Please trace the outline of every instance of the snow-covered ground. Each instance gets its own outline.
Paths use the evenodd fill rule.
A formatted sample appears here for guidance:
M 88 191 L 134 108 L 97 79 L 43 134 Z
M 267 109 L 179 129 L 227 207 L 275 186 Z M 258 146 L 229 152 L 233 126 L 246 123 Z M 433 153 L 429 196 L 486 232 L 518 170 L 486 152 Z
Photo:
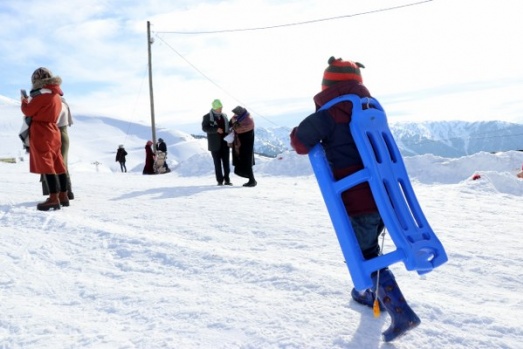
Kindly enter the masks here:
M 523 162 L 523 153 L 479 154 L 452 160 L 429 156 L 405 158 L 415 191 L 427 218 L 447 250 L 448 263 L 423 276 L 405 270 L 402 263 L 391 266 L 406 297 L 423 322 L 420 326 L 391 344 L 381 342 L 381 333 L 390 323 L 386 313 L 375 319 L 371 310 L 353 302 L 350 297 L 352 283 L 324 203 L 307 159 L 288 152 L 275 159 L 258 158 L 255 168 L 258 187 L 242 188 L 243 179 L 232 175 L 233 187 L 216 187 L 209 153 L 200 141 L 188 140 L 170 144 L 172 173 L 152 176 L 142 176 L 145 138 L 126 138 L 126 130 L 99 123 L 91 128 L 78 121 L 71 129 L 71 175 L 75 197 L 70 206 L 55 212 L 38 212 L 34 206 L 43 198 L 38 175 L 28 173 L 28 157 L 19 151 L 21 144 L 15 137 L 3 142 L 0 155 L 16 153 L 17 163 L 0 163 L 0 349 L 35 348 L 243 348 L 348 348 L 352 349 L 371 348 L 520 348 L 523 341 L 523 265 L 521 236 L 523 181 L 514 176 Z M 130 153 L 127 173 L 121 173 L 113 159 L 119 143 L 125 143 Z M 19 121 L 1 124 L 3 131 L 18 128 Z M 482 176 L 480 180 L 470 180 L 476 172 Z M 387 237 L 384 249 L 393 247 Z

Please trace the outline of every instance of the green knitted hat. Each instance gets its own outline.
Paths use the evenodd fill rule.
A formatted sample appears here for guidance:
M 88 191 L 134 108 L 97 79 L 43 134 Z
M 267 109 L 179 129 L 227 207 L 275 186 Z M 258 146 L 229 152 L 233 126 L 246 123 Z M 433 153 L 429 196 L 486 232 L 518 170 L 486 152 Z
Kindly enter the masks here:
M 222 108 L 222 104 L 220 100 L 219 99 L 215 99 L 212 103 L 212 109 L 214 110 L 218 110 L 216 109 Z

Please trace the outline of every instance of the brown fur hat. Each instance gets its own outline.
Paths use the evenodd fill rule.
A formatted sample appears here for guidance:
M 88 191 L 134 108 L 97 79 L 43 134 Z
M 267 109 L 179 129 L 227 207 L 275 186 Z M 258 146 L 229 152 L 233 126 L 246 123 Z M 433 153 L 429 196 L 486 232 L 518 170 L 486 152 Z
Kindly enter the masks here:
M 53 76 L 52 72 L 48 68 L 40 67 L 34 71 L 31 77 L 32 86 L 32 90 L 43 88 L 44 86 L 52 84 L 57 85 L 61 85 L 62 79 L 58 76 Z

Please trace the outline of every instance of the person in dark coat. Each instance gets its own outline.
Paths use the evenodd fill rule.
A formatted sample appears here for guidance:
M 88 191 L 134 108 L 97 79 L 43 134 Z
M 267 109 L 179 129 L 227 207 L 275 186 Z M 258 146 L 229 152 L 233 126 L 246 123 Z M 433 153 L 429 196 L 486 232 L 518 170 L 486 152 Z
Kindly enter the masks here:
M 234 134 L 234 140 L 232 145 L 233 149 L 233 159 L 234 173 L 239 176 L 249 179 L 247 183 L 243 184 L 244 187 L 255 187 L 257 184 L 253 172 L 253 166 L 255 165 L 254 152 L 254 143 L 255 137 L 254 126 L 254 121 L 249 112 L 245 108 L 238 106 L 232 110 L 234 114 L 230 121 Z
M 325 70 L 322 83 L 322 91 L 313 97 L 317 111 L 305 118 L 290 134 L 291 145 L 298 154 L 307 154 L 316 144 L 322 144 L 327 159 L 335 179 L 339 180 L 358 171 L 363 168 L 363 162 L 356 146 L 349 127 L 352 115 L 352 103 L 348 101 L 338 103 L 326 110 L 318 111 L 324 104 L 337 97 L 348 94 L 354 94 L 360 97 L 372 97 L 367 88 L 363 85 L 360 68 L 365 68 L 360 62 L 345 61 L 331 57 L 328 61 L 328 66 Z M 393 340 L 407 331 L 419 325 L 420 320 L 404 299 L 392 273 L 387 267 L 372 275 L 375 287 L 361 292 L 353 288 L 351 295 L 356 302 L 372 307 L 376 296 L 391 317 L 391 325 L 383 334 L 385 341 Z M 377 257 L 380 253 L 378 239 L 384 228 L 384 223 L 379 213 L 368 182 L 364 182 L 342 193 L 342 199 L 361 250 L 364 259 L 368 260 Z
M 226 114 L 221 112 L 223 107 L 220 100 L 217 99 L 212 102 L 212 108 L 209 113 L 205 114 L 202 119 L 202 129 L 207 135 L 208 149 L 211 153 L 213 160 L 216 181 L 218 185 L 232 185 L 230 178 L 230 149 L 227 143 L 224 139 L 229 132 L 229 122 Z
M 167 146 L 165 142 L 162 138 L 159 138 L 157 143 L 156 146 L 156 150 L 164 153 L 165 155 L 163 163 L 163 167 L 165 168 L 165 172 L 170 172 L 170 170 L 167 163 Z
M 119 145 L 118 149 L 117 150 L 115 161 L 120 163 L 121 172 L 127 172 L 126 163 L 126 157 L 128 154 L 125 149 L 124 146 L 125 145 Z
M 34 71 L 31 78 L 32 87 L 29 98 L 22 96 L 21 101 L 21 109 L 26 118 L 30 118 L 29 134 L 30 172 L 45 175 L 49 188 L 49 197 L 43 202 L 37 204 L 37 209 L 42 211 L 55 210 L 59 209 L 63 206 L 69 206 L 69 199 L 67 195 L 67 172 L 61 152 L 61 134 L 57 123 L 62 107 L 61 97 L 63 93 L 60 86 L 63 80 L 58 76 L 54 76 L 48 68 L 40 67 Z
M 149 140 L 146 144 L 145 147 L 146 158 L 145 161 L 145 165 L 143 169 L 143 174 L 146 175 L 155 174 L 154 167 L 154 163 L 155 157 L 154 153 L 152 149 L 153 142 Z

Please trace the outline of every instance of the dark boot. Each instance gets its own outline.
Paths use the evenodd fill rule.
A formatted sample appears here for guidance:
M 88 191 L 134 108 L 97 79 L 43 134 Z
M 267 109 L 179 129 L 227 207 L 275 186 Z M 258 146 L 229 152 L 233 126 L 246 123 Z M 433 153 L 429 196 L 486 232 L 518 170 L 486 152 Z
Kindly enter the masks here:
M 247 183 L 243 184 L 243 187 L 255 187 L 257 184 L 256 180 L 252 179 L 250 179 Z
M 69 175 L 67 177 L 67 196 L 69 200 L 73 200 L 74 199 L 74 195 L 72 191 L 72 187 L 71 182 Z
M 37 204 L 37 210 L 44 211 L 48 211 L 49 209 L 58 210 L 61 208 L 60 203 L 58 196 L 58 193 L 51 193 L 49 197 L 43 202 Z
M 385 342 L 389 342 L 403 335 L 410 330 L 418 326 L 422 322 L 419 318 L 409 306 L 403 296 L 396 282 L 393 273 L 388 269 L 381 269 L 379 276 L 379 283 L 377 291 L 378 298 L 381 303 L 391 318 L 391 323 L 388 329 L 382 333 Z M 372 281 L 376 282 L 376 276 L 374 276 Z
M 61 192 L 58 194 L 60 205 L 63 206 L 67 207 L 70 206 L 68 194 L 67 190 L 66 192 Z
M 375 291 L 371 289 L 367 289 L 363 291 L 357 291 L 354 287 L 351 292 L 351 297 L 352 295 L 353 300 L 360 304 L 364 305 L 368 307 L 373 308 L 375 299 Z M 384 310 L 382 304 L 378 301 L 380 306 L 380 310 Z

